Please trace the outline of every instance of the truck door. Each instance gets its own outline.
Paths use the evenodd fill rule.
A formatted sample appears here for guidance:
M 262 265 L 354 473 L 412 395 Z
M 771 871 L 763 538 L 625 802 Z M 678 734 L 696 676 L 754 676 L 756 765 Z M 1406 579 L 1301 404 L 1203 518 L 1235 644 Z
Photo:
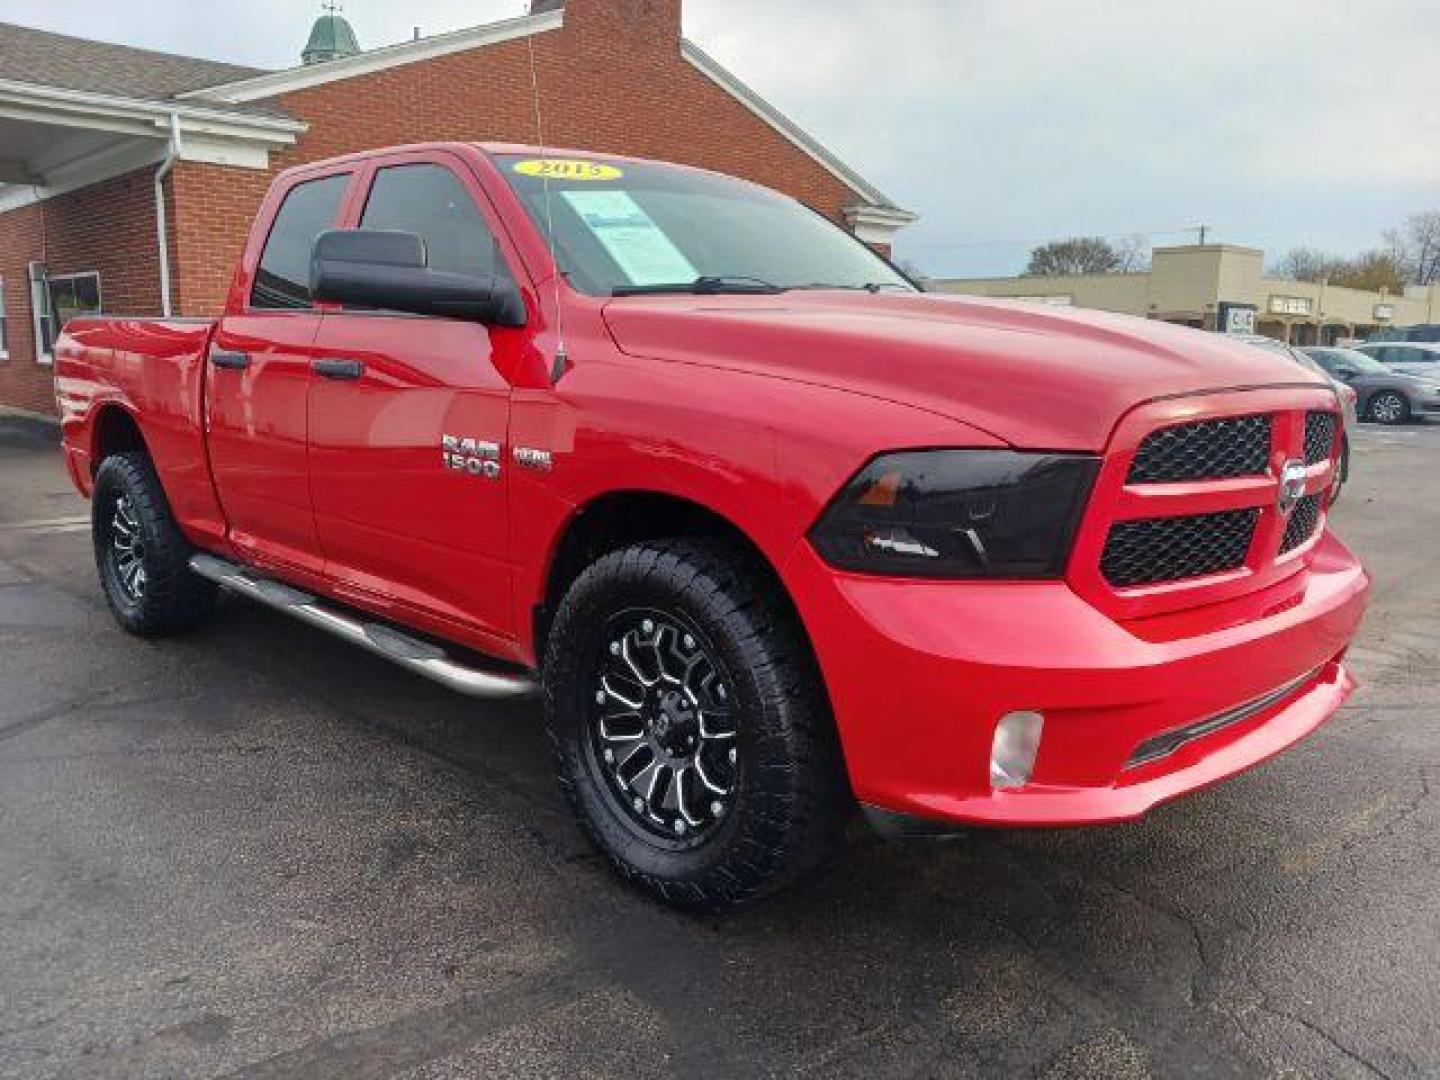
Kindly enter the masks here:
M 353 170 L 303 177 L 288 187 L 271 193 L 257 221 L 274 220 L 259 252 L 247 251 L 243 265 L 252 272 L 240 274 L 212 344 L 206 376 L 207 439 L 213 475 L 234 544 L 253 561 L 319 573 L 323 567 L 310 492 L 307 456 L 307 397 L 315 355 L 311 349 L 321 321 L 308 293 L 310 251 L 315 235 L 340 221 Z
M 486 640 L 513 638 L 507 514 L 509 385 L 495 365 L 496 351 L 521 332 L 454 319 L 346 309 L 325 311 L 316 343 L 315 377 L 309 392 L 310 477 L 320 541 L 334 585 L 373 607 L 377 601 L 441 622 L 438 631 L 454 628 Z M 406 230 L 423 236 L 432 269 L 476 274 L 511 271 L 497 244 L 497 226 L 487 200 L 463 161 L 438 152 L 403 155 L 374 168 L 356 223 L 363 228 Z

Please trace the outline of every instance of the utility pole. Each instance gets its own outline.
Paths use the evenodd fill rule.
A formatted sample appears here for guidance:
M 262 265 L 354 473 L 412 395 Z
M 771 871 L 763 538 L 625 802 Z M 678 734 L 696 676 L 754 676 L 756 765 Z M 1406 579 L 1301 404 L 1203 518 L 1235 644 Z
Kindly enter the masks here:
M 1197 227 L 1198 239 L 1198 246 L 1205 246 L 1208 230 L 1208 225 L 1202 224 Z

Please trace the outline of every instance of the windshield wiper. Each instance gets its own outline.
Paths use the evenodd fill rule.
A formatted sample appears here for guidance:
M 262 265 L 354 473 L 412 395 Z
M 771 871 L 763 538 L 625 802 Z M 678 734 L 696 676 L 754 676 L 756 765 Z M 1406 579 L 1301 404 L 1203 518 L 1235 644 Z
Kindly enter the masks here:
M 701 276 L 689 282 L 637 285 L 621 285 L 613 288 L 611 295 L 617 297 L 670 293 L 677 294 L 711 295 L 716 294 L 775 294 L 783 292 L 784 288 L 759 278 L 739 275 Z

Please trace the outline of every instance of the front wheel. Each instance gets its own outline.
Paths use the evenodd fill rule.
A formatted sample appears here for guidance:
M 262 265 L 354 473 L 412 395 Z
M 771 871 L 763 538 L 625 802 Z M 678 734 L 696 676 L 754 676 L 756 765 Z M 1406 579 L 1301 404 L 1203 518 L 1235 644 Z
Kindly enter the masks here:
M 205 620 L 215 609 L 216 586 L 192 573 L 187 564 L 192 551 L 173 519 L 161 483 L 147 455 L 127 452 L 106 458 L 97 472 L 92 501 L 92 534 L 96 563 L 105 597 L 118 623 L 128 632 L 141 636 L 157 636 L 185 629 Z
M 669 903 L 695 908 L 742 904 L 782 887 L 824 858 L 839 834 L 849 801 L 838 744 L 817 669 L 797 619 L 763 568 L 719 545 L 679 540 L 636 545 L 601 558 L 579 577 L 560 606 L 548 644 L 544 677 L 546 726 L 554 747 L 559 784 L 581 826 L 623 875 Z
M 1388 425 L 1397 425 L 1407 423 L 1410 418 L 1410 405 L 1405 395 L 1392 391 L 1384 391 L 1375 395 L 1370 402 L 1369 411 L 1370 418 L 1375 422 Z

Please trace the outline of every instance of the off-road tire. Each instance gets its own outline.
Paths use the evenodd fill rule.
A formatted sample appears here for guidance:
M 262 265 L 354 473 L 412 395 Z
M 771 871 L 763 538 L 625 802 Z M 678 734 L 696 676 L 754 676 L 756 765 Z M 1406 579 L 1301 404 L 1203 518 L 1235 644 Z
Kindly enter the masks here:
M 143 637 L 165 636 L 194 627 L 212 616 L 216 603 L 216 586 L 191 572 L 187 564 L 193 550 L 176 525 L 158 477 L 148 456 L 137 451 L 106 457 L 97 472 L 92 500 L 92 536 L 97 569 L 105 598 L 117 622 L 127 632 Z M 125 516 L 137 528 L 145 583 L 138 594 L 122 581 L 115 549 L 117 510 L 124 500 Z
M 793 610 L 765 567 L 726 544 L 706 540 L 676 539 L 642 543 L 605 555 L 580 574 L 559 605 L 548 640 L 543 673 L 545 725 L 552 744 L 559 785 L 581 827 L 624 877 L 668 904 L 709 910 L 748 903 L 782 888 L 820 863 L 834 847 L 853 804 L 827 699 L 813 654 Z M 606 622 L 638 608 L 672 615 L 706 641 L 734 686 L 739 771 L 725 816 L 697 846 L 682 850 L 644 834 L 627 817 L 605 768 L 587 747 L 593 737 L 589 709 L 598 654 L 610 647 Z

